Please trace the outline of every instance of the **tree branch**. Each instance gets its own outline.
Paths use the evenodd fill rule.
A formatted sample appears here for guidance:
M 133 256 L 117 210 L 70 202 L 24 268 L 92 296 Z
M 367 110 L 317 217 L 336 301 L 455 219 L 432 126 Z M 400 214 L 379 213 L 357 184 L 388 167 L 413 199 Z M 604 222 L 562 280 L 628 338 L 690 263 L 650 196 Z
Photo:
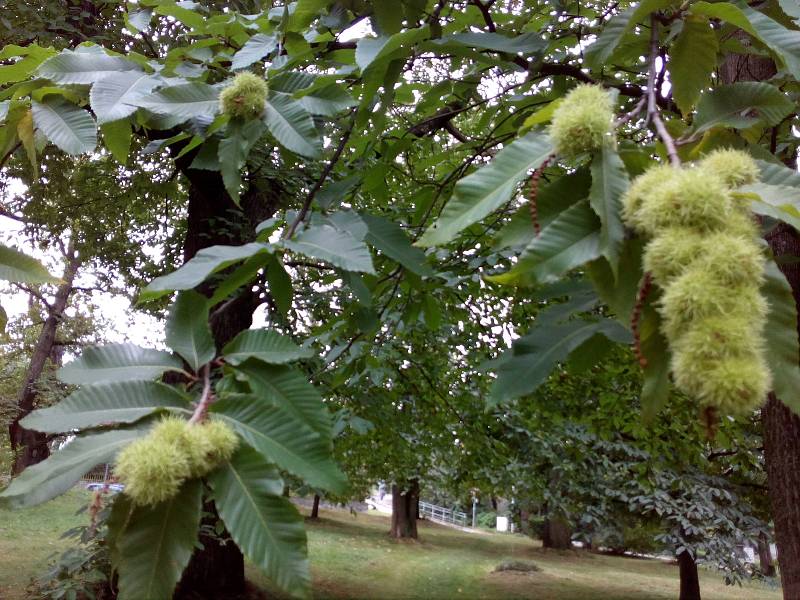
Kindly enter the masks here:
M 332 157 L 315 184 L 309 192 L 300 211 L 295 219 L 287 229 L 283 237 L 287 239 L 291 238 L 294 234 L 298 226 L 302 223 L 306 216 L 316 195 L 340 158 L 345 148 L 353 129 L 355 121 L 355 113 L 348 127 L 343 134 L 335 151 Z
M 648 105 L 647 103 L 648 120 L 653 123 L 659 137 L 665 145 L 670 162 L 675 167 L 680 167 L 681 163 L 674 140 L 668 131 L 661 117 L 657 103 L 656 82 L 656 61 L 660 54 L 658 28 L 658 22 L 655 17 L 651 17 L 650 62 L 648 78 L 647 93 Z

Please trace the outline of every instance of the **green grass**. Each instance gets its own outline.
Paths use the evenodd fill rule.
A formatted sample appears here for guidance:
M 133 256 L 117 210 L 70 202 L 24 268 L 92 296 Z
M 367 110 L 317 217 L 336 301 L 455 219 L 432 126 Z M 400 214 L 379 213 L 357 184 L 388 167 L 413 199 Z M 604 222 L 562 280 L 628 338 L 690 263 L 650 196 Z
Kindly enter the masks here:
M 545 551 L 535 542 L 521 536 L 465 533 L 424 522 L 420 522 L 420 542 L 396 541 L 388 538 L 389 518 L 373 514 L 360 514 L 355 517 L 344 511 L 322 511 L 322 520 L 307 523 L 315 599 L 459 599 L 617 600 L 672 599 L 678 596 L 678 571 L 675 565 L 653 560 L 641 560 L 586 553 Z M 14 512 L 0 510 L 0 597 L 4 600 L 24 600 L 27 583 L 46 566 L 48 556 L 64 548 L 69 542 L 57 539 L 64 530 L 84 522 L 88 516 L 73 514 L 91 498 L 87 492 L 74 490 L 66 495 L 43 506 Z M 743 588 L 726 587 L 718 574 L 702 571 L 701 586 L 704 600 L 780 600 L 780 591 L 749 584 Z M 533 573 L 507 572 L 491 573 L 506 558 L 534 562 L 541 570 Z M 248 577 L 272 596 L 279 596 L 254 568 L 248 566 Z
M 28 509 L 12 511 L 0 509 L 0 600 L 15 600 L 25 598 L 25 590 L 32 577 L 40 576 L 47 566 L 49 556 L 61 552 L 71 544 L 73 540 L 60 540 L 61 535 L 68 529 L 88 522 L 87 513 L 75 514 L 80 508 L 87 506 L 91 496 L 89 492 L 77 488 L 46 504 Z

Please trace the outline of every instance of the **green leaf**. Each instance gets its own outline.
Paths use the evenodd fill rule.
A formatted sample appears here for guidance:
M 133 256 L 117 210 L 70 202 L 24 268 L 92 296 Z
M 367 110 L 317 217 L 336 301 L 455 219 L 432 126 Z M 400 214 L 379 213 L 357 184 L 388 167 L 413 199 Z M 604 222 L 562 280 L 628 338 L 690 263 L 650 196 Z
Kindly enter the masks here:
M 773 185 L 782 185 L 796 187 L 800 187 L 800 175 L 796 170 L 788 168 L 782 164 L 768 162 L 760 160 L 755 160 L 761 172 L 760 178 L 763 183 Z
M 105 76 L 93 85 L 90 92 L 90 104 L 99 124 L 116 121 L 129 117 L 137 110 L 137 103 L 142 101 L 163 81 L 160 77 L 136 71 L 123 71 Z
M 125 527 L 116 540 L 116 549 L 119 562 L 116 566 L 119 574 L 119 600 L 148 600 L 172 598 L 173 592 L 196 547 L 201 517 L 202 499 L 202 482 L 196 479 L 186 482 L 175 497 L 154 506 L 134 507 Z
M 234 365 L 238 365 L 250 358 L 254 358 L 260 361 L 271 364 L 283 364 L 301 359 L 312 358 L 316 354 L 312 348 L 303 348 L 295 344 L 290 338 L 275 331 L 264 329 L 249 329 L 239 333 L 236 337 L 223 348 L 222 353 L 227 363 Z
M 276 469 L 268 463 L 254 449 L 244 446 L 232 458 L 208 477 L 217 509 L 231 536 L 249 560 L 261 569 L 269 579 L 284 591 L 294 596 L 307 597 L 310 593 L 310 577 L 303 520 L 292 503 L 282 496 L 283 483 Z
M 131 10 L 126 13 L 126 26 L 130 28 L 135 32 L 145 31 L 149 28 L 149 24 L 152 17 L 153 11 L 150 9 L 143 9 L 139 10 Z
M 625 235 L 624 226 L 621 219 L 621 197 L 628 188 L 629 182 L 625 166 L 614 148 L 606 146 L 593 157 L 591 166 L 592 182 L 589 198 L 590 205 L 601 221 L 600 242 L 600 249 L 611 267 L 616 280 L 618 274 L 618 267 L 620 254 Z
M 8 323 L 8 317 L 7 313 L 4 308 L 0 304 L 0 334 L 4 334 L 6 327 Z
M 146 381 L 115 381 L 96 385 L 86 386 L 71 394 L 54 406 L 34 411 L 28 415 L 20 422 L 24 428 L 47 433 L 58 433 L 103 426 L 116 423 L 133 423 L 151 414 L 160 408 L 188 408 L 188 402 L 185 396 L 172 387 L 158 382 Z
M 266 105 L 265 122 L 271 133 L 279 143 L 289 150 L 303 156 L 316 159 L 321 153 L 321 140 L 311 116 L 301 104 L 285 94 L 279 93 L 274 93 L 269 96 Z
M 34 177 L 38 177 L 38 163 L 37 158 L 32 111 L 27 111 L 17 124 L 17 133 L 21 143 L 25 150 L 33 170 Z
M 541 181 L 536 200 L 538 223 L 542 229 L 546 228 L 557 216 L 567 208 L 588 197 L 592 181 L 589 168 L 580 168 L 572 173 L 561 175 L 548 184 Z M 504 227 L 496 234 L 493 246 L 496 250 L 510 248 L 519 252 L 529 245 L 535 236 L 535 230 L 532 222 L 530 204 L 524 203 Z
M 299 422 L 289 413 L 275 406 L 268 400 L 253 394 L 236 397 L 224 397 L 211 405 L 210 412 L 227 423 L 248 443 L 268 460 L 303 479 L 311 485 L 335 492 L 343 492 L 347 482 L 331 458 L 331 444 L 312 428 Z
M 774 206 L 758 200 L 752 200 L 750 206 L 751 211 L 755 214 L 772 218 L 783 222 L 791 226 L 800 231 L 800 213 L 795 206 L 789 205 L 782 205 Z
M 564 98 L 560 98 L 547 103 L 545 107 L 538 110 L 527 117 L 521 128 L 526 130 L 536 126 L 550 121 L 555 111 L 562 102 Z
M 355 56 L 356 63 L 363 72 L 376 63 L 390 57 L 396 52 L 403 48 L 407 49 L 415 44 L 428 38 L 430 34 L 430 28 L 426 25 L 420 28 L 414 28 L 389 36 L 383 36 L 374 38 L 366 37 L 362 38 L 357 42 Z
M 212 274 L 233 264 L 249 258 L 259 253 L 266 253 L 271 252 L 271 248 L 268 244 L 256 243 L 249 243 L 241 246 L 212 246 L 198 251 L 196 255 L 177 270 L 169 274 L 153 280 L 140 294 L 139 302 L 151 300 L 162 296 L 172 291 L 192 289 L 204 281 Z
M 229 275 L 224 278 L 215 288 L 213 294 L 209 300 L 209 305 L 213 306 L 225 300 L 244 285 L 253 282 L 260 271 L 274 259 L 272 255 L 264 254 L 257 254 L 246 260 Z
M 41 102 L 31 101 L 34 122 L 37 128 L 52 142 L 66 153 L 76 155 L 92 152 L 97 144 L 97 130 L 95 122 L 88 112 L 59 97 L 48 96 Z
M 0 507 L 20 508 L 43 503 L 67 491 L 86 473 L 98 464 L 112 462 L 118 451 L 142 435 L 145 431 L 138 429 L 118 430 L 80 436 L 71 441 L 44 461 L 28 467 L 0 494 Z
M 535 326 L 531 332 L 515 341 L 510 358 L 498 361 L 497 378 L 491 387 L 489 400 L 490 404 L 498 404 L 533 392 L 541 385 L 558 363 L 566 360 L 570 353 L 597 334 L 602 334 L 614 341 L 621 343 L 631 343 L 630 333 L 616 321 L 605 319 L 600 321 L 585 321 L 579 320 L 562 323 L 551 323 Z
M 379 33 L 390 35 L 399 32 L 402 28 L 403 14 L 401 2 L 376 2 L 373 7 L 374 13 L 374 21 L 377 22 Z
M 788 29 L 776 21 L 742 3 L 738 6 L 750 23 L 756 35 L 770 51 L 777 55 L 788 71 L 796 79 L 800 79 L 800 31 Z
M 703 93 L 698 104 L 693 124 L 696 132 L 702 132 L 716 126 L 722 126 L 743 129 L 760 122 L 770 125 L 775 125 L 794 110 L 794 105 L 781 90 L 770 84 L 759 82 L 738 82 L 730 85 L 719 86 L 708 92 Z
M 61 84 L 91 84 L 110 75 L 125 71 L 141 71 L 140 67 L 135 63 L 121 57 L 109 56 L 99 49 L 90 51 L 66 50 L 59 54 L 50 58 L 40 65 L 37 71 L 37 76 Z
M 157 350 L 144 348 L 128 343 L 118 343 L 86 348 L 79 357 L 67 364 L 58 371 L 58 378 L 65 383 L 77 385 L 89 385 L 117 381 L 152 380 L 171 370 L 182 370 L 181 361 L 169 353 Z
M 266 274 L 270 294 L 275 302 L 279 311 L 284 315 L 288 314 L 292 307 L 293 294 L 291 277 L 278 257 L 272 255 L 272 259 L 267 267 Z
M 26 81 L 30 76 L 42 62 L 56 53 L 52 48 L 43 48 L 34 43 L 23 47 L 11 44 L 4 47 L 0 53 L 0 59 L 5 59 L 21 57 L 13 63 L 0 66 L 0 85 L 4 85 L 10 83 Z
M 632 238 L 624 241 L 620 257 L 618 273 L 615 277 L 606 258 L 600 258 L 587 264 L 586 271 L 597 294 L 611 310 L 616 318 L 626 327 L 630 325 L 633 309 L 636 303 L 638 293 L 643 272 L 642 263 L 642 254 L 644 243 L 640 238 Z
M 15 249 L 0 244 L 0 280 L 4 280 L 12 282 L 34 284 L 53 283 L 57 283 L 59 279 L 51 275 L 41 263 L 35 259 Z
M 469 175 L 456 184 L 454 194 L 445 207 L 439 218 L 425 233 L 416 245 L 429 246 L 443 244 L 452 240 L 461 230 L 485 217 L 509 200 L 520 181 L 526 178 L 531 170 L 539 167 L 554 151 L 551 141 L 540 133 L 530 133 L 501 150 L 489 164 Z
M 297 100 L 300 105 L 311 114 L 332 117 L 337 115 L 344 110 L 357 104 L 351 95 L 338 84 L 332 84 L 313 91 L 301 97 Z
M 597 39 L 587 49 L 585 53 L 585 61 L 588 67 L 593 70 L 599 70 L 608 65 L 616 48 L 620 45 L 625 35 L 634 28 L 636 24 L 643 21 L 652 13 L 672 5 L 674 0 L 643 0 L 636 5 L 631 6 L 622 12 L 614 16 L 606 23 Z
M 253 63 L 261 60 L 271 52 L 277 48 L 277 41 L 275 36 L 260 33 L 252 36 L 234 55 L 231 64 L 231 69 L 236 70 L 247 67 Z
M 712 3 L 703 0 L 689 5 L 689 13 L 692 15 L 703 15 L 710 18 L 723 20 L 739 28 L 756 37 L 759 37 L 747 18 L 740 8 L 729 2 L 716 2 Z
M 490 32 L 470 32 L 466 33 L 459 33 L 442 39 L 442 43 L 448 43 L 455 42 L 467 46 L 480 49 L 513 54 L 523 53 L 528 54 L 541 52 L 548 47 L 548 42 L 539 34 L 535 32 L 529 32 L 514 37 L 510 37 Z
M 522 253 L 516 265 L 506 273 L 485 277 L 490 281 L 506 285 L 530 284 L 535 281 L 542 283 L 554 282 L 568 271 L 600 256 L 600 235 L 598 218 L 590 207 L 588 201 L 581 201 L 566 209 L 541 232 Z
M 405 233 L 400 226 L 393 222 L 378 216 L 362 213 L 361 217 L 368 226 L 368 232 L 365 238 L 366 242 L 388 257 L 397 262 L 407 269 L 421 276 L 433 276 L 433 270 L 426 264 L 424 251 L 413 246 Z
M 202 366 L 213 360 L 216 354 L 216 349 L 208 322 L 209 308 L 208 299 L 200 294 L 192 290 L 187 290 L 179 293 L 176 301 L 172 304 L 166 324 L 166 344 L 183 358 L 196 373 Z
M 716 66 L 718 46 L 716 35 L 706 16 L 688 16 L 684 21 L 682 30 L 672 48 L 669 61 L 673 95 L 676 103 L 684 115 L 688 115 L 696 104 L 702 91 L 710 86 L 711 77 Z
M 245 122 L 235 118 L 229 123 L 225 136 L 220 142 L 218 148 L 218 156 L 221 172 L 226 189 L 231 197 L 238 204 L 240 193 L 241 179 L 240 174 L 242 169 L 245 165 L 250 151 L 264 132 L 264 124 L 260 121 L 253 120 Z
M 256 360 L 249 360 L 238 364 L 236 368 L 237 378 L 242 379 L 241 375 L 246 379 L 255 395 L 291 415 L 296 421 L 308 426 L 318 433 L 322 439 L 330 439 L 331 424 L 330 417 L 319 393 L 304 374 L 293 368 L 265 364 Z
M 288 249 L 306 256 L 326 261 L 345 270 L 374 274 L 371 256 L 366 245 L 348 233 L 327 224 L 322 224 L 311 226 L 297 234 L 293 239 L 283 240 L 282 244 Z
M 122 120 L 102 124 L 100 127 L 106 146 L 117 161 L 123 165 L 126 164 L 130 148 L 132 134 L 131 123 L 126 119 L 120 119 Z
M 645 311 L 640 323 L 641 337 L 641 351 L 646 363 L 643 368 L 643 385 L 641 394 L 642 416 L 645 423 L 651 422 L 666 404 L 671 390 L 671 385 L 669 377 L 670 369 L 670 356 L 667 342 L 660 331 L 658 314 L 653 310 L 649 309 Z
M 193 118 L 204 117 L 208 118 L 213 117 L 219 112 L 218 90 L 210 85 L 198 82 L 192 82 L 168 87 L 142 97 L 134 99 L 136 105 L 147 109 L 157 114 L 173 117 L 177 119 L 186 120 Z
M 297 0 L 294 7 L 294 11 L 289 20 L 288 27 L 294 31 L 302 30 L 309 26 L 314 19 L 329 5 L 331 4 L 332 0 Z
M 791 286 L 775 263 L 770 261 L 767 265 L 765 282 L 762 291 L 768 302 L 770 308 L 765 332 L 767 360 L 773 375 L 773 389 L 777 397 L 800 416 L 800 353 L 797 330 L 797 309 Z
M 156 13 L 161 15 L 170 16 L 176 19 L 189 28 L 202 30 L 205 24 L 206 17 L 200 13 L 180 5 L 183 3 L 165 2 L 162 1 L 156 9 Z M 188 3 L 193 6 L 199 6 L 198 4 L 192 2 Z

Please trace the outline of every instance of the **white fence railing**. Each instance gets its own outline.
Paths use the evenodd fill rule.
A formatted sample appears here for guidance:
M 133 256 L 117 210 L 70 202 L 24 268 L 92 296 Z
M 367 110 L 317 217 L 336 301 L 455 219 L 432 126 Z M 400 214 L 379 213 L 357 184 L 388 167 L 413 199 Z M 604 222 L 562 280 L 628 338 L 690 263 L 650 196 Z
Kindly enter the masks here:
M 433 521 L 459 525 L 465 527 L 468 525 L 468 517 L 466 513 L 452 510 L 421 501 L 419 503 L 419 513 L 421 517 L 427 518 Z

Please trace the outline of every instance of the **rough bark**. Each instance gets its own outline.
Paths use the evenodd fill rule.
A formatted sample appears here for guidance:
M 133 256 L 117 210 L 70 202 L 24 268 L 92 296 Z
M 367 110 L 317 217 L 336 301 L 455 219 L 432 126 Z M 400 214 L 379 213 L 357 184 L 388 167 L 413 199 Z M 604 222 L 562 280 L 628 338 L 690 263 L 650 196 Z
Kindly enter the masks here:
M 37 392 L 36 384 L 43 372 L 49 357 L 53 355 L 58 327 L 62 321 L 73 289 L 73 283 L 81 262 L 71 242 L 65 256 L 67 262 L 62 277 L 63 282 L 58 286 L 52 303 L 46 306 L 47 315 L 32 353 L 17 399 L 17 414 L 9 426 L 9 436 L 11 447 L 15 457 L 12 467 L 12 475 L 19 474 L 27 467 L 42 461 L 49 456 L 48 435 L 23 428 L 20 424 L 20 420 L 37 407 Z
M 682 552 L 677 557 L 680 574 L 680 585 L 679 600 L 701 600 L 698 571 L 696 561 L 689 552 Z
M 419 499 L 419 481 L 416 479 L 407 482 L 405 489 L 396 484 L 392 484 L 392 518 L 390 535 L 395 538 L 404 538 L 417 539 L 418 535 L 417 528 L 417 514 Z
M 760 568 L 762 574 L 767 577 L 773 577 L 776 575 L 776 571 L 768 538 L 764 533 L 761 533 L 758 540 L 758 549 Z
M 310 518 L 313 519 L 319 519 L 319 510 L 320 498 L 319 494 L 315 494 L 313 499 L 313 503 Z
M 764 436 L 764 448 L 772 513 L 778 550 L 778 559 L 784 596 L 787 600 L 800 598 L 800 418 L 771 393 L 762 413 Z M 800 257 L 800 235 L 792 228 L 786 225 L 778 225 L 767 238 L 776 256 Z M 780 267 L 791 286 L 798 311 L 800 311 L 800 263 L 782 261 Z
M 186 237 L 184 243 L 184 260 L 188 261 L 201 249 L 218 244 L 237 245 L 252 241 L 257 223 L 273 215 L 278 207 L 280 185 L 275 184 L 276 193 L 266 197 L 254 188 L 244 194 L 241 200 L 242 208 L 237 207 L 225 190 L 221 175 L 217 172 L 188 169 L 194 157 L 193 152 L 175 161 L 177 166 L 185 176 L 189 184 L 189 199 Z M 202 536 L 203 549 L 195 551 L 184 573 L 175 595 L 175 599 L 186 600 L 228 598 L 245 592 L 244 559 L 238 547 L 228 539 L 226 531 L 221 538 Z M 232 300 L 213 310 L 210 323 L 216 346 L 221 348 L 241 331 L 251 327 L 253 312 L 261 301 L 257 293 L 246 287 Z M 214 526 L 218 518 L 211 502 L 205 509 L 212 515 L 204 520 L 204 525 Z M 208 294 L 212 293 L 213 285 L 201 286 L 201 291 Z
M 571 540 L 572 530 L 567 520 L 561 516 L 556 515 L 548 518 L 544 521 L 542 541 L 543 547 L 548 548 L 562 550 L 570 549 L 572 547 Z

